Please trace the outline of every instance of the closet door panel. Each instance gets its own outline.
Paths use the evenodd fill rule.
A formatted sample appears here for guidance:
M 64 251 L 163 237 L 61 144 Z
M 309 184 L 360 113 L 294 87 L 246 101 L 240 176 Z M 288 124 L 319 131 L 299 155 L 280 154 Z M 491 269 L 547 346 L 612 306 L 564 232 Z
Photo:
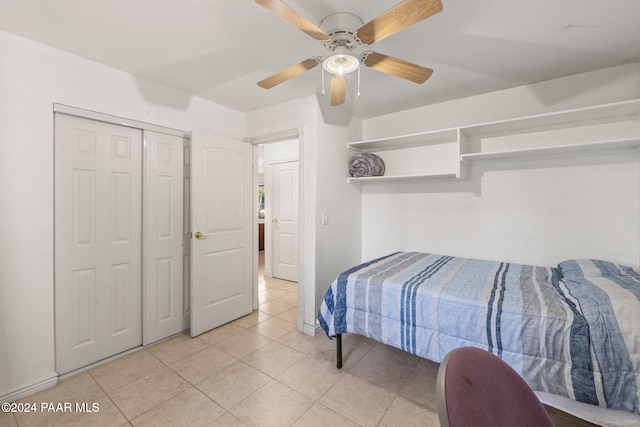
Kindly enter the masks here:
M 143 131 L 146 146 L 145 159 L 145 248 L 144 325 L 143 341 L 145 345 L 181 332 L 189 327 L 184 315 L 184 289 L 189 283 L 183 281 L 184 244 L 183 240 L 184 168 L 184 138 L 151 131 Z
M 56 369 L 60 375 L 140 345 L 142 340 L 141 304 L 142 200 L 142 134 L 140 130 L 57 113 L 55 117 L 55 302 Z

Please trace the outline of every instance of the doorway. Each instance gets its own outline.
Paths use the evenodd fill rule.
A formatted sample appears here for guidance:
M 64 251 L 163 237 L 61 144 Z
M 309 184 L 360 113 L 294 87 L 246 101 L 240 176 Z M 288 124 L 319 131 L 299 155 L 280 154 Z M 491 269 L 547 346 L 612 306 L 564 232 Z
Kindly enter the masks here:
M 277 278 L 294 282 L 298 282 L 299 254 L 298 245 L 300 224 L 299 219 L 299 152 L 298 147 L 299 143 L 298 138 L 258 145 L 258 151 L 259 159 L 258 164 L 259 220 L 259 228 L 263 230 L 263 241 L 261 245 L 264 249 L 264 274 L 269 277 Z
M 302 129 L 296 129 L 273 135 L 246 139 L 254 144 L 255 167 L 255 177 L 254 181 L 257 187 L 264 185 L 264 209 L 261 216 L 256 233 L 256 241 L 260 240 L 260 229 L 263 229 L 264 250 L 255 252 L 260 269 L 255 275 L 258 292 L 254 300 L 256 310 L 261 303 L 259 296 L 260 292 L 264 287 L 264 277 L 275 279 L 274 274 L 278 274 L 274 266 L 274 247 L 273 249 L 275 219 L 280 220 L 274 214 L 272 206 L 278 194 L 273 195 L 273 166 L 276 165 L 295 164 L 297 170 L 285 173 L 286 177 L 282 187 L 294 189 L 295 196 L 288 199 L 285 204 L 294 208 L 290 216 L 296 215 L 295 235 L 284 238 L 293 244 L 289 247 L 290 252 L 283 254 L 289 257 L 289 264 L 295 263 L 297 270 L 289 283 L 296 285 L 298 290 L 297 319 L 297 331 L 304 331 L 305 296 L 304 243 L 304 199 L 303 195 L 304 181 L 304 167 L 303 163 L 304 133 Z M 259 210 L 261 201 L 258 196 L 256 209 Z

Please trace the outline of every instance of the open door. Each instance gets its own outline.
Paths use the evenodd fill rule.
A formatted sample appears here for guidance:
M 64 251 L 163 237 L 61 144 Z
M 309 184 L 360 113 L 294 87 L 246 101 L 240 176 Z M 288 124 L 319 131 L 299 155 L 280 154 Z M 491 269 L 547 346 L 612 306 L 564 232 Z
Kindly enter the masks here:
M 191 262 L 192 285 L 191 290 L 191 337 L 195 336 L 250 313 L 252 309 L 253 275 L 253 228 L 254 222 L 253 201 L 252 148 L 250 144 L 219 137 L 202 132 L 192 132 L 191 226 L 193 232 Z

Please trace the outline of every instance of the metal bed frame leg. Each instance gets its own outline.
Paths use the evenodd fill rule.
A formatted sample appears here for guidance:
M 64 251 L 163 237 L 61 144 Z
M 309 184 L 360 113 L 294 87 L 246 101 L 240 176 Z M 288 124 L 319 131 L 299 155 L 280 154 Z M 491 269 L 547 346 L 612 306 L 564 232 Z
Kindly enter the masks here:
M 337 369 L 341 369 L 343 365 L 342 360 L 342 334 L 337 334 L 336 337 L 336 344 L 337 364 Z

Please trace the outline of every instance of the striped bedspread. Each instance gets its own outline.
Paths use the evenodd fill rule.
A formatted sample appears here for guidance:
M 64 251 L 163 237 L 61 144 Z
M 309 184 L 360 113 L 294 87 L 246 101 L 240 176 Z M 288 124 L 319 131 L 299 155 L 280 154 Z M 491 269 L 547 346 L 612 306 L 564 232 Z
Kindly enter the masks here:
M 344 333 L 356 333 L 439 363 L 450 350 L 464 345 L 487 349 L 503 359 L 522 375 L 533 389 L 563 396 L 582 402 L 640 414 L 640 275 L 630 268 L 603 261 L 573 260 L 562 262 L 557 268 L 478 260 L 411 252 L 399 252 L 359 265 L 341 274 L 328 289 L 318 316 L 319 322 L 329 337 Z

